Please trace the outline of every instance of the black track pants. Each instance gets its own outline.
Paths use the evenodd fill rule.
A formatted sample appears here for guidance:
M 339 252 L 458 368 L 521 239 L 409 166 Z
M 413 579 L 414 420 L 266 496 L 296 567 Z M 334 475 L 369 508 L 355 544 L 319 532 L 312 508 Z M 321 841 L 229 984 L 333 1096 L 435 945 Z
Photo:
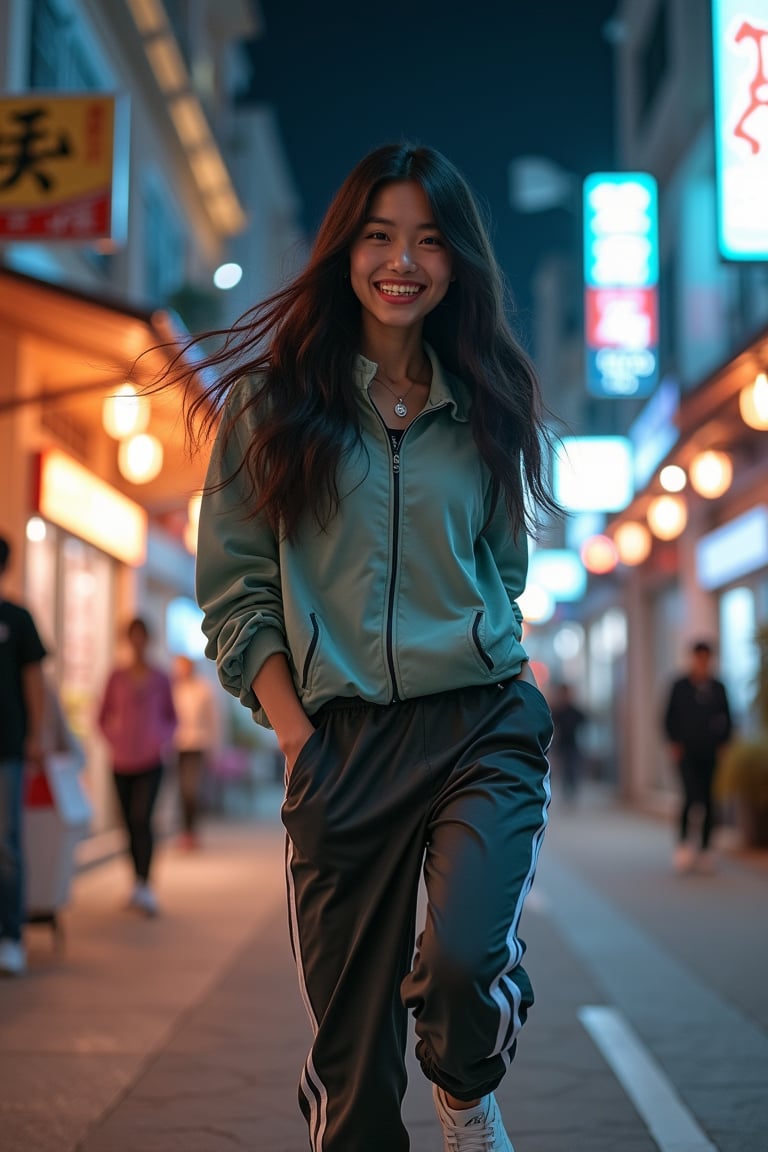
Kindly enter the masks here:
M 291 937 L 302 994 L 315 1036 L 301 1076 L 299 1102 L 308 1124 L 312 1152 L 407 1152 L 410 1143 L 399 1113 L 406 1085 L 405 1058 L 408 1009 L 415 1015 L 418 1058 L 427 1077 L 458 1098 L 470 1100 L 494 1089 L 508 1067 L 534 994 L 521 962 L 525 946 L 517 934 L 524 899 L 530 889 L 545 828 L 550 791 L 546 752 L 552 736 L 551 716 L 543 695 L 530 683 L 515 679 L 500 685 L 468 689 L 382 707 L 346 700 L 326 706 L 316 718 L 317 729 L 299 755 L 289 781 L 282 814 L 287 833 L 287 876 Z M 416 900 L 422 868 L 428 897 L 425 929 L 415 943 Z

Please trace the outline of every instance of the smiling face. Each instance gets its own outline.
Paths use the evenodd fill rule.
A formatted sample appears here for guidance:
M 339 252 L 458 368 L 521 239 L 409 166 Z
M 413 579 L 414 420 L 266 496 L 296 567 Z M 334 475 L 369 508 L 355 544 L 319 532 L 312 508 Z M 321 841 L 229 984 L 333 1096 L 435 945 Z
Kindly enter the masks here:
M 452 260 L 446 244 L 435 224 L 428 197 L 420 185 L 411 180 L 387 184 L 373 198 L 369 214 L 350 250 L 350 284 L 362 307 L 362 326 L 369 331 L 377 327 L 410 329 L 421 326 L 424 319 L 444 298 L 451 280 Z

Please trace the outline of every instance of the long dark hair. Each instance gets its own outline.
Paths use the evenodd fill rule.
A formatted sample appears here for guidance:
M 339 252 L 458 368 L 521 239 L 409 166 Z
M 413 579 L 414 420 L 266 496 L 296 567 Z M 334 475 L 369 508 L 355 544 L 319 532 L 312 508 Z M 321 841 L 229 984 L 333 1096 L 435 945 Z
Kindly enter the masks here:
M 495 503 L 503 495 L 514 534 L 535 525 L 536 511 L 560 512 L 549 487 L 544 448 L 549 441 L 535 369 L 512 333 L 505 315 L 505 286 L 475 199 L 465 179 L 450 161 L 431 147 L 391 144 L 377 148 L 360 161 L 339 188 L 321 224 L 307 266 L 291 283 L 242 316 L 196 369 L 215 369 L 217 381 L 192 397 L 186 409 L 190 428 L 205 439 L 219 418 L 223 402 L 244 374 L 260 373 L 262 383 L 245 402 L 225 407 L 221 435 L 228 438 L 246 408 L 255 408 L 254 432 L 239 470 L 250 479 L 253 516 L 264 515 L 275 531 L 289 538 L 308 509 L 322 527 L 339 508 L 338 469 L 343 456 L 360 437 L 354 369 L 360 332 L 360 305 L 348 281 L 350 248 L 362 229 L 375 194 L 388 183 L 409 180 L 419 184 L 429 199 L 436 223 L 452 255 L 455 279 L 442 303 L 425 318 L 423 333 L 445 367 L 463 380 L 471 394 L 471 428 L 479 452 L 491 473 Z

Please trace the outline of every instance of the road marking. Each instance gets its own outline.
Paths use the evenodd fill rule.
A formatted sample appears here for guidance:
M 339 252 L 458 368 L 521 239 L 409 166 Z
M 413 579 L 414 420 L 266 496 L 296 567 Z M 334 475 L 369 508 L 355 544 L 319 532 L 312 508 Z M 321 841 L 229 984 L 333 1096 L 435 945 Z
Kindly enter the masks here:
M 710 1141 L 674 1090 L 669 1080 L 619 1011 L 610 1007 L 586 1006 L 577 1011 L 580 1020 L 646 1124 L 652 1137 L 662 1152 L 718 1152 L 717 1147 Z

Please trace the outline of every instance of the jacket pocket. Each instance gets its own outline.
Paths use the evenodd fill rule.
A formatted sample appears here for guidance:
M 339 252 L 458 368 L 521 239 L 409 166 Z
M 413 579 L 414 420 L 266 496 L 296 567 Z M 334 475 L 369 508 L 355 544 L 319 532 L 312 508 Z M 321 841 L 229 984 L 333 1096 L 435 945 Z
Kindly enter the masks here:
M 477 611 L 474 615 L 471 630 L 472 641 L 475 651 L 489 672 L 494 669 L 494 662 L 486 650 L 484 646 L 481 634 L 481 630 L 484 619 L 484 611 Z
M 310 618 L 312 633 L 309 645 L 307 649 L 302 667 L 301 681 L 301 685 L 303 692 L 307 689 L 312 669 L 313 662 L 316 655 L 320 637 L 320 631 L 318 619 L 316 613 L 312 612 Z

